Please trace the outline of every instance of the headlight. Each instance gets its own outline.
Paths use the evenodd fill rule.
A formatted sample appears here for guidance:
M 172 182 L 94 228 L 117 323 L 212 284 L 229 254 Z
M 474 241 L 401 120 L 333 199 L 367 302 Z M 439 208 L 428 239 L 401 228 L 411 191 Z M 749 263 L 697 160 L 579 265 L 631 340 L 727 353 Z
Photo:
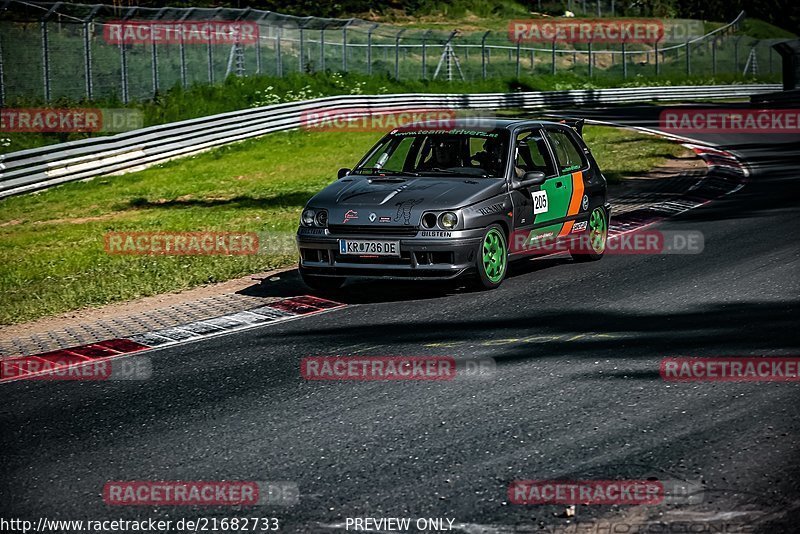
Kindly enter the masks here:
M 328 219 L 328 215 L 326 210 L 321 210 L 316 214 L 316 218 L 315 218 L 317 226 L 322 227 L 326 227 L 327 225 Z
M 301 221 L 302 225 L 307 226 L 313 226 L 315 218 L 315 211 L 311 209 L 307 209 L 302 212 Z
M 428 212 L 423 215 L 422 220 L 422 224 L 424 228 L 431 229 L 435 227 L 437 222 L 437 217 L 435 213 Z
M 458 222 L 458 218 L 456 214 L 452 212 L 446 212 L 440 215 L 439 222 L 441 227 L 448 230 L 452 230 L 456 226 Z

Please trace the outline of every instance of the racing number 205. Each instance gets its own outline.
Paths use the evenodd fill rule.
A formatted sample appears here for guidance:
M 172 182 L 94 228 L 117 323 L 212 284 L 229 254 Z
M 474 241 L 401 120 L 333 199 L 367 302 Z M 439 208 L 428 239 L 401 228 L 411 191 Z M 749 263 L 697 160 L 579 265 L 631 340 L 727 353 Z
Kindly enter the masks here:
M 531 193 L 532 197 L 534 214 L 544 213 L 548 211 L 548 203 L 547 192 L 543 190 L 537 191 Z

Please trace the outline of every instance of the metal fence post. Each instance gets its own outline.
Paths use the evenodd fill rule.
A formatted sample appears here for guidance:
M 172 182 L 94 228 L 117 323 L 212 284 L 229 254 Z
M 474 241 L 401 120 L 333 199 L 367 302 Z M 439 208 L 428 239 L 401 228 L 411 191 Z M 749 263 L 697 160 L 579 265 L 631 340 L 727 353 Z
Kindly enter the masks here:
M 129 102 L 128 87 L 128 80 L 127 73 L 128 75 L 127 58 L 125 44 L 121 42 L 119 45 L 120 52 L 121 72 L 121 94 L 123 103 L 126 104 Z
M 716 77 L 717 71 L 717 42 L 716 38 L 712 38 L 712 44 L 711 48 L 712 56 L 712 75 Z
M 685 47 L 686 47 L 686 74 L 687 76 L 691 75 L 691 60 L 690 41 L 687 39 Z
M 213 62 L 213 52 L 212 39 L 207 44 L 207 70 L 208 80 L 211 85 L 214 81 Z M 216 15 L 223 8 L 216 8 L 214 11 L 214 15 Z
M 210 40 L 207 44 L 207 75 L 209 84 L 212 84 L 214 80 L 213 65 L 213 48 Z
M 265 11 L 261 15 L 255 22 L 257 30 L 255 46 L 256 68 L 256 74 L 260 76 L 263 72 L 263 66 L 261 44 L 261 21 L 271 12 Z
M 158 93 L 159 87 L 158 60 L 158 55 L 153 32 L 151 32 L 151 66 L 152 88 L 152 93 L 154 97 Z M 156 14 L 154 18 L 156 20 L 160 19 L 161 15 L 168 8 L 161 8 Z
M 591 77 L 593 76 L 593 65 L 594 61 L 593 60 L 593 52 L 592 43 L 590 40 L 588 43 L 588 76 Z
M 611 13 L 611 17 L 615 17 L 615 0 L 611 0 L 611 8 L 610 6 Z
M 368 31 L 367 40 L 367 74 L 370 75 L 372 74 L 372 34 L 375 29 L 380 25 L 376 24 L 373 24 Z
M 551 74 L 555 75 L 556 73 L 556 39 L 554 38 L 552 42 L 551 59 L 552 64 L 551 67 Z
M 84 64 L 85 90 L 86 100 L 92 100 L 92 81 L 91 58 L 91 51 L 89 35 L 89 23 L 86 21 L 83 22 L 83 42 Z
M 179 45 L 180 67 L 181 84 L 183 88 L 187 88 L 188 84 L 187 75 L 184 32 L 183 23 L 191 14 L 194 10 L 194 8 L 188 8 L 178 21 L 179 23 L 180 38 Z
M 3 63 L 2 40 L 0 38 L 0 107 L 5 106 L 6 96 L 6 92 L 4 72 Z
M 49 64 L 50 60 L 49 51 L 49 39 L 47 22 L 53 13 L 56 12 L 63 2 L 56 2 L 47 12 L 40 21 L 40 26 L 42 46 L 43 80 L 45 101 L 50 103 L 51 97 L 51 85 Z
M 275 43 L 276 65 L 276 75 L 281 78 L 283 75 L 282 52 L 281 47 L 282 30 L 284 28 L 281 26 L 277 26 L 276 31 Z
M 152 88 L 152 92 L 154 96 L 157 94 L 159 87 L 158 64 L 158 57 L 156 45 L 153 37 L 151 32 L 151 66 Z
M 492 31 L 486 31 L 482 37 L 481 44 L 481 59 L 482 79 L 485 80 L 487 76 L 487 57 L 486 40 L 489 35 Z
M 260 75 L 262 72 L 262 57 L 261 44 L 260 29 L 255 38 L 255 49 L 254 47 L 255 52 L 256 70 L 256 75 Z
M 51 93 L 49 71 L 49 56 L 48 31 L 46 18 L 43 18 L 40 22 L 40 28 L 42 48 L 42 65 L 43 71 L 42 71 L 44 94 L 45 101 L 49 103 L 51 99 Z
M 427 56 L 426 49 L 426 45 L 427 39 L 431 32 L 431 30 L 427 30 L 427 31 L 423 33 L 421 44 L 422 49 L 421 52 L 421 62 L 422 76 L 422 80 L 427 80 L 427 69 L 426 60 Z
M 660 76 L 660 63 L 659 58 L 658 41 L 654 41 L 654 52 L 655 68 L 655 72 L 656 76 Z
M 347 22 L 342 29 L 342 71 L 347 72 L 348 68 L 347 61 L 348 57 L 347 48 L 347 30 L 348 26 L 352 23 L 354 19 L 350 18 Z
M 325 72 L 325 30 L 327 26 L 327 23 L 324 23 L 320 31 L 320 72 Z
M 299 62 L 298 71 L 302 74 L 304 71 L 305 53 L 304 32 L 305 26 L 311 18 L 307 16 L 302 23 L 299 28 Z
M 627 79 L 627 71 L 626 48 L 626 42 L 623 38 L 622 44 L 621 42 L 622 54 L 623 78 L 623 79 Z
M 597 15 L 598 17 L 602 17 L 601 6 L 600 0 L 597 0 Z
M 515 67 L 516 79 L 519 79 L 520 75 L 520 39 L 518 38 L 516 42 L 516 63 Z
M 407 29 L 402 29 L 396 34 L 395 39 L 395 79 L 399 79 L 399 42 L 402 35 Z

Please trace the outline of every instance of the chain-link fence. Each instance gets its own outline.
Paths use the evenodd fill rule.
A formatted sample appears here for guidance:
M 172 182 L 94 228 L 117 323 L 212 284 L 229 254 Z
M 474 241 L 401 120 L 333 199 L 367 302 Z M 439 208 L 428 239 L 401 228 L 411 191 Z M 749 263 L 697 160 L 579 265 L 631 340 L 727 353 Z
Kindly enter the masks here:
M 780 72 L 780 60 L 771 48 L 777 40 L 758 40 L 736 34 L 744 15 L 715 31 L 676 41 L 676 34 L 656 42 L 605 43 L 533 42 L 513 37 L 512 32 L 449 32 L 394 27 L 358 19 L 300 18 L 251 9 L 195 8 L 146 8 L 56 3 L 35 3 L 9 0 L 0 7 L 0 104 L 42 101 L 116 99 L 124 103 L 152 98 L 155 94 L 175 86 L 220 82 L 228 76 L 270 75 L 281 76 L 291 72 L 342 71 L 409 79 L 477 80 L 492 77 L 514 78 L 568 72 L 588 77 L 601 76 L 624 79 L 638 75 L 665 76 L 736 74 L 762 75 Z M 582 6 L 582 2 L 572 0 L 568 3 Z

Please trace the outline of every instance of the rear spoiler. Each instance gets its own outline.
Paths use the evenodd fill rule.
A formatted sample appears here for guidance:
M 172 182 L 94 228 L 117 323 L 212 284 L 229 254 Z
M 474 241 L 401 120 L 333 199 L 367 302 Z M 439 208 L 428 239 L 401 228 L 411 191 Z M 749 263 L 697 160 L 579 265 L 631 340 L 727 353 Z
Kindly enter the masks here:
M 585 123 L 585 119 L 579 118 L 564 118 L 558 122 L 565 124 L 570 127 L 578 133 L 578 135 L 582 137 L 582 131 Z

